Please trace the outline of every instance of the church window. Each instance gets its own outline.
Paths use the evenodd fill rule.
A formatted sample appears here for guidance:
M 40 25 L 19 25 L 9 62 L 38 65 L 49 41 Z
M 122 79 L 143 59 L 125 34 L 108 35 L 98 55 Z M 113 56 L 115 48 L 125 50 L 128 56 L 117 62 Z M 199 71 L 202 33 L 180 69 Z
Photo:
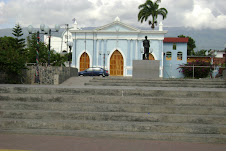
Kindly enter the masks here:
M 172 58 L 172 53 L 168 51 L 167 53 L 166 51 L 166 60 L 171 60 Z
M 177 47 L 176 43 L 173 43 L 173 50 L 176 50 L 177 48 Z
M 177 55 L 177 60 L 182 60 L 183 53 L 182 52 L 178 52 Z

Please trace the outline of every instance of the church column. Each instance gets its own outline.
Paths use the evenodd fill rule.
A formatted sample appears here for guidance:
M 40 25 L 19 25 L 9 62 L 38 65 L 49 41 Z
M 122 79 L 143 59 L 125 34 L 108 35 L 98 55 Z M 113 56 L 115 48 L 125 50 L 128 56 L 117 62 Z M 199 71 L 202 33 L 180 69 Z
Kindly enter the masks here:
M 135 48 L 136 46 L 135 51 L 135 60 L 138 60 L 139 57 L 138 52 L 138 40 L 135 41 L 136 44 Z
M 138 60 L 142 60 L 142 58 L 141 55 L 142 57 L 141 51 L 141 47 L 142 49 L 141 44 L 142 44 L 140 39 L 139 41 L 138 39 L 138 49 L 137 53 L 138 57 Z
M 163 65 L 164 67 L 163 60 L 163 40 L 159 40 L 159 51 L 160 55 L 159 53 L 160 57 L 159 56 L 160 60 L 160 78 L 163 78 L 163 72 L 164 68 Z
M 105 65 L 107 70 L 108 66 L 109 63 L 108 60 L 109 55 L 108 52 L 109 51 L 108 48 L 108 40 L 106 40 L 106 59 L 105 57 L 106 65 Z M 109 70 L 109 69 L 108 68 L 108 70 Z
M 131 51 L 130 53 L 131 49 L 130 44 L 131 40 L 127 40 L 127 55 L 126 53 L 127 57 L 127 66 L 130 66 L 130 55 Z
M 72 67 L 76 67 L 77 64 L 76 63 L 77 60 L 76 55 L 77 57 L 76 52 L 77 54 L 76 49 L 76 39 L 73 39 L 73 45 L 72 49 L 73 47 L 72 54 Z
M 106 64 L 107 58 L 107 41 L 105 38 L 104 43 L 104 50 L 102 55 L 103 59 L 103 65 L 104 69 L 106 69 L 107 63 Z
M 132 65 L 133 60 L 137 60 L 135 59 L 136 57 L 135 53 L 136 55 L 136 41 L 135 40 L 131 41 L 133 42 L 133 50 L 132 54 L 131 67 Z
M 130 41 L 131 40 L 127 39 L 127 51 L 125 55 L 126 65 L 125 63 L 124 71 L 124 75 L 127 75 L 127 68 L 129 65 L 130 58 L 129 60 L 130 56 Z
M 98 66 L 99 60 L 98 62 L 99 56 L 99 41 L 100 40 L 96 39 L 96 66 Z
M 99 40 L 99 44 L 98 57 L 98 66 L 102 67 L 101 66 L 102 64 L 101 61 L 102 61 L 100 53 L 102 53 L 102 49 L 103 51 L 102 46 L 102 40 Z
M 97 66 L 97 41 L 94 37 L 94 49 L 93 60 L 94 58 L 93 62 L 94 62 L 93 66 Z

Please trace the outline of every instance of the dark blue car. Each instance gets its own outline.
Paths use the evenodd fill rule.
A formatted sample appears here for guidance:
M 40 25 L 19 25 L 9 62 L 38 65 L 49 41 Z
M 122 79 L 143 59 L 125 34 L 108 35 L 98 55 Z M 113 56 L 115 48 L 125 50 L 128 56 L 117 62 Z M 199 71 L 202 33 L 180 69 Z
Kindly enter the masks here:
M 101 76 L 106 77 L 104 76 L 109 76 L 109 75 L 108 71 L 102 68 L 98 67 L 93 67 L 89 68 L 83 71 L 80 71 L 78 74 L 78 76 Z

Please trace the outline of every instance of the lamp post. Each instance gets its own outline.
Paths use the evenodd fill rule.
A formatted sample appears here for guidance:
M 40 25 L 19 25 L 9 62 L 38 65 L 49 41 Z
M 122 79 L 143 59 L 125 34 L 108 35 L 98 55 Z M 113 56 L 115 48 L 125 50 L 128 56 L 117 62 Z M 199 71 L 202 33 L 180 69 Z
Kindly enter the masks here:
M 103 55 L 103 65 L 104 67 L 103 68 L 105 69 L 105 59 L 106 53 L 101 53 L 101 52 L 100 50 L 99 55 Z M 107 51 L 107 55 L 111 54 L 110 53 L 110 51 Z
M 33 26 L 29 25 L 28 28 L 29 35 L 30 34 L 36 34 L 37 39 L 36 54 L 36 66 L 35 79 L 35 83 L 40 83 L 39 72 L 39 48 L 40 36 L 39 38 L 40 32 L 38 31 L 34 33 L 33 32 Z
M 225 55 L 224 53 L 225 59 L 225 69 L 223 71 L 223 79 L 226 80 L 226 44 L 224 45 Z
M 60 25 L 56 24 L 55 27 L 55 31 L 52 31 L 51 28 L 50 28 L 46 25 L 45 24 L 41 24 L 40 27 L 41 31 L 44 31 L 46 35 L 47 33 L 49 36 L 49 40 L 48 51 L 49 49 L 48 54 L 48 66 L 50 66 L 50 58 L 51 44 L 51 32 L 59 32 L 60 28 Z
M 213 65 L 214 67 L 214 71 L 213 69 L 214 75 L 214 79 L 215 77 L 215 71 L 216 73 L 215 68 L 214 61 L 214 57 L 217 56 L 217 51 L 215 50 L 210 52 L 206 51 L 205 54 L 206 56 L 211 55 L 211 59 L 210 70 L 211 72 Z M 212 75 L 210 71 L 210 75 L 211 79 L 212 77 L 213 73 Z
M 225 59 L 225 72 L 226 70 L 226 44 L 224 45 L 225 55 L 224 53 Z
M 70 68 L 71 64 L 71 60 L 72 58 L 71 51 L 73 44 L 73 42 L 68 42 L 67 44 L 69 48 L 69 52 L 70 51 L 68 56 L 69 66 Z
M 41 34 L 49 34 L 50 35 L 49 40 L 49 46 L 48 61 L 48 65 L 50 65 L 50 46 L 51 38 L 50 40 L 51 36 L 51 29 L 47 26 L 46 26 L 43 24 L 40 25 L 40 30 L 43 32 L 41 33 L 40 32 L 38 29 L 36 32 L 33 32 L 33 26 L 31 25 L 28 26 L 28 30 L 29 34 L 36 34 L 37 36 L 37 40 L 36 55 L 36 68 L 35 79 L 35 83 L 40 83 L 39 72 L 39 50 L 40 34 Z M 60 26 L 59 25 L 55 25 L 56 32 L 58 32 L 60 28 Z

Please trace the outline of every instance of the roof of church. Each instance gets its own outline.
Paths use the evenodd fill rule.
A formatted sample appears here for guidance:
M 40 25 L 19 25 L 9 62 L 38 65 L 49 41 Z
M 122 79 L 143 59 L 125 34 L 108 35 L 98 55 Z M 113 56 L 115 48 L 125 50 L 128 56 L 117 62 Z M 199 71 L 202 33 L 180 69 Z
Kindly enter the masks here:
M 122 25 L 122 26 L 127 28 L 128 29 L 132 31 L 140 31 L 140 30 L 136 28 L 122 22 L 121 21 L 119 17 L 116 17 L 114 21 L 114 22 L 108 24 L 97 28 L 94 30 L 101 31 L 99 30 L 104 30 L 115 25 Z
M 171 37 L 168 37 L 164 38 L 163 42 L 166 43 L 188 43 L 189 38 L 183 38 Z

